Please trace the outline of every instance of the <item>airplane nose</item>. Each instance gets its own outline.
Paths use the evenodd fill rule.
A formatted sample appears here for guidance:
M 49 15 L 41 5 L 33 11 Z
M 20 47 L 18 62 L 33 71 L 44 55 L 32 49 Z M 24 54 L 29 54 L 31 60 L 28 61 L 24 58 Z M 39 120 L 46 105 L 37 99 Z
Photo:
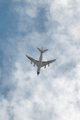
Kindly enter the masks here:
M 40 72 L 37 72 L 38 76 Z

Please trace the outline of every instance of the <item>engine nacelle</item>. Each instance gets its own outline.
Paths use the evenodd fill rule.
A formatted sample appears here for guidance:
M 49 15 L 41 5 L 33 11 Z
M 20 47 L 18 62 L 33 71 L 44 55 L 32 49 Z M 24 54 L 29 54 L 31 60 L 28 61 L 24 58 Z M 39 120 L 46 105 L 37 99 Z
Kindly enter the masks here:
M 31 63 L 32 65 L 32 60 Z
M 48 64 L 48 68 L 50 65 L 51 64 Z
M 35 63 L 34 66 L 35 68 Z
M 46 67 L 47 66 L 43 67 L 46 68 Z

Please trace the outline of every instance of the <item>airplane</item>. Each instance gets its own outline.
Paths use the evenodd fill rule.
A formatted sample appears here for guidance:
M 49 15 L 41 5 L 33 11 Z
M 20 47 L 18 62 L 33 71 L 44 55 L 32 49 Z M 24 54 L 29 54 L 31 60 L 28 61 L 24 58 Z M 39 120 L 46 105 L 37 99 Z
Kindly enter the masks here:
M 46 68 L 46 65 L 48 65 L 49 67 L 50 63 L 51 63 L 55 61 L 56 61 L 56 59 L 48 61 L 42 61 L 43 55 L 43 53 L 47 51 L 49 49 L 43 50 L 39 48 L 36 48 L 40 51 L 41 55 L 40 53 L 40 57 L 39 61 L 36 60 L 32 58 L 27 55 L 26 56 L 31 62 L 31 64 L 34 63 L 34 68 L 36 64 L 37 68 L 38 67 L 37 71 L 37 75 L 41 74 L 40 73 L 41 66 L 42 67 Z

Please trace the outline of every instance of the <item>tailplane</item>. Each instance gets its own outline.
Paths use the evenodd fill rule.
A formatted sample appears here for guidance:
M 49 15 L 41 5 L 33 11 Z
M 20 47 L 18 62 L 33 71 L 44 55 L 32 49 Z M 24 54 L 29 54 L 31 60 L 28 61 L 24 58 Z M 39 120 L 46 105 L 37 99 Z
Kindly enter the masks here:
M 47 51 L 49 49 L 43 50 L 39 49 L 41 48 L 36 48 L 42 53 L 43 53 Z

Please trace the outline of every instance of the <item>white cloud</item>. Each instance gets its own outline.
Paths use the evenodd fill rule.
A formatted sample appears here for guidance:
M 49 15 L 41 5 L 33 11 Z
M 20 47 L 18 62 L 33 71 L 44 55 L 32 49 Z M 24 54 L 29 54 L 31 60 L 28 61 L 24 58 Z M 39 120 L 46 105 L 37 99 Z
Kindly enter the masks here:
M 0 118 L 1 120 L 5 120 L 6 117 L 6 120 L 9 120 L 10 117 L 8 112 L 9 108 L 8 110 L 9 106 L 9 104 L 7 100 L 2 96 L 0 94 Z
M 76 120 L 74 119 L 79 120 L 80 118 L 80 113 L 79 115 L 80 109 L 79 105 L 80 97 L 80 89 L 79 91 L 80 83 L 79 81 L 80 77 L 79 73 L 80 69 L 80 61 L 79 63 L 80 58 L 79 55 L 80 51 L 79 44 L 79 25 L 80 23 L 78 17 L 79 19 L 79 8 L 76 7 L 70 0 L 66 0 L 62 1 L 63 0 L 51 1 L 53 0 L 49 1 L 43 3 L 42 1 L 29 1 L 25 2 L 25 7 L 21 6 L 22 5 L 15 7 L 16 11 L 19 15 L 17 19 L 19 20 L 19 24 L 18 28 L 19 32 L 26 31 L 25 22 L 26 24 L 30 19 L 30 25 L 32 22 L 33 18 L 37 17 L 38 14 L 37 9 L 39 7 L 43 4 L 49 4 L 48 8 L 47 10 L 49 10 L 49 5 L 50 7 L 50 11 L 45 12 L 47 18 L 47 22 L 45 23 L 47 31 L 43 33 L 40 33 L 33 30 L 33 31 L 26 35 L 22 36 L 20 32 L 17 37 L 13 38 L 15 39 L 17 44 L 18 54 L 16 55 L 15 53 L 16 60 L 14 64 L 14 65 L 16 69 L 11 70 L 12 75 L 11 78 L 13 85 L 16 84 L 15 86 L 15 90 L 10 91 L 7 98 L 11 100 L 5 100 L 5 105 L 3 99 L 2 101 L 2 106 L 4 104 L 3 111 L 7 116 L 7 120 L 9 117 L 7 111 L 8 104 L 10 103 L 10 113 L 13 117 L 14 120 L 27 120 L 25 119 L 31 120 L 35 119 L 36 120 L 42 119 L 51 120 L 55 119 L 56 120 L 60 119 L 61 120 Z M 37 58 L 38 53 L 36 48 L 42 46 L 46 48 L 48 47 L 49 51 L 44 54 L 44 59 L 49 59 L 56 58 L 57 60 L 55 63 L 51 64 L 51 66 L 45 70 L 43 69 L 42 68 L 40 76 L 36 76 L 36 68 L 33 68 L 30 64 L 30 63 L 25 56 L 25 52 L 26 53 L 30 55 L 30 53 L 32 57 Z M 27 6 L 26 2 L 29 2 L 30 6 Z M 5 116 L 0 115 L 4 120 Z M 27 20 L 28 15 L 30 17 L 28 21 Z M 44 7 L 46 9 L 46 5 L 43 5 Z M 74 11 L 74 5 L 76 9 Z M 79 1 L 75 4 L 77 5 Z
M 70 78 L 66 78 L 66 76 L 59 77 L 55 78 L 51 77 L 52 78 L 48 77 L 47 79 L 47 75 L 45 75 L 45 79 L 42 75 L 42 73 L 38 78 L 32 71 L 27 74 L 24 73 L 20 65 L 17 65 L 17 69 L 13 75 L 13 79 L 17 81 L 16 88 L 14 92 L 13 90 L 12 98 L 10 104 L 13 109 L 11 111 L 14 116 L 14 119 L 21 119 L 23 118 L 23 120 L 27 119 L 27 118 L 31 120 L 35 117 L 37 119 L 50 119 L 49 117 L 50 117 L 49 115 L 51 115 L 51 118 L 52 119 L 57 117 L 59 117 L 61 120 L 66 119 L 74 120 L 76 118 L 79 120 L 80 118 L 78 106 L 76 105 L 77 100 L 80 100 L 79 91 L 75 91 L 75 85 L 77 85 L 79 81 L 79 78 L 75 78 L 78 76 L 76 74 L 75 77 L 72 81 Z M 76 67 L 76 70 L 74 68 L 73 72 L 76 71 L 80 70 L 79 69 L 79 67 Z M 56 117 L 55 117 L 54 116 L 54 112 L 56 115 Z M 50 76 L 47 71 L 48 76 Z M 46 112 L 47 114 L 44 113 Z M 45 114 L 44 116 L 42 115 Z M 34 74 L 34 78 L 33 76 Z M 28 78 L 29 76 L 29 80 Z M 35 113 L 36 111 L 36 115 Z M 22 115 L 23 113 L 23 116 Z M 47 115 L 47 118 L 46 117 Z
M 63 0 L 65 1 L 61 0 L 55 0 L 57 1 L 53 1 L 53 2 L 55 6 L 66 7 L 69 5 L 70 1 L 71 0 Z

